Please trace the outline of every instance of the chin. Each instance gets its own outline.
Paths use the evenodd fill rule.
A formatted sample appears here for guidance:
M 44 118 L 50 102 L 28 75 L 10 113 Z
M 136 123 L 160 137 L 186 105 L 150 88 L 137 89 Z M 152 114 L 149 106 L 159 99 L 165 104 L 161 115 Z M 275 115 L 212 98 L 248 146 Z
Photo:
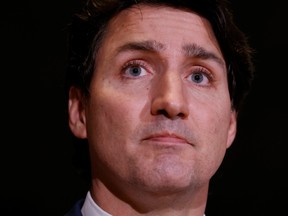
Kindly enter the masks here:
M 169 164 L 170 165 L 164 165 L 152 168 L 149 172 L 148 175 L 143 176 L 144 180 L 149 186 L 149 187 L 154 188 L 155 191 L 166 191 L 168 192 L 177 191 L 189 188 L 193 182 L 193 171 L 187 167 L 182 165 Z

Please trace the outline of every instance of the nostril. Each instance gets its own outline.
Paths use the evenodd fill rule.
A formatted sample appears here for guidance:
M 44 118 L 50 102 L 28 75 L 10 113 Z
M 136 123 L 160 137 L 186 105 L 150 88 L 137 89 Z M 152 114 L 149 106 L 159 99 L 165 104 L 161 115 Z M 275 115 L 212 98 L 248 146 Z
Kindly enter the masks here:
M 167 94 L 161 97 L 159 96 L 155 98 L 152 102 L 151 107 L 151 114 L 154 115 L 161 115 L 171 119 L 182 118 L 182 119 L 186 118 L 189 114 L 189 110 L 187 102 L 184 97 L 177 97 L 174 95 L 170 96 L 172 95 Z
M 185 118 L 185 114 L 181 112 L 177 113 L 173 113 L 166 111 L 168 110 L 162 109 L 157 111 L 157 115 L 162 115 L 166 117 L 171 119 L 180 118 Z
M 182 113 L 180 113 L 177 115 L 181 118 L 185 118 L 185 114 L 181 112 Z
M 157 111 L 157 115 L 164 115 L 165 117 L 169 117 L 169 116 L 168 112 L 164 109 L 159 110 Z

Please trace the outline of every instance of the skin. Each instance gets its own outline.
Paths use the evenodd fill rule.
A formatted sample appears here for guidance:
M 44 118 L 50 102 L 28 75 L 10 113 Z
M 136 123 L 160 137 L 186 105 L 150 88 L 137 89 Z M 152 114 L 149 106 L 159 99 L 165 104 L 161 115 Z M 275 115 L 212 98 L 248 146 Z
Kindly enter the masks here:
M 227 149 L 234 140 L 236 132 L 236 113 L 231 108 L 225 63 L 220 49 L 208 21 L 192 12 L 165 7 L 139 5 L 124 11 L 111 20 L 96 61 L 96 66 L 91 82 L 89 98 L 83 98 L 81 92 L 73 86 L 70 90 L 69 109 L 71 130 L 78 138 L 88 138 L 92 165 L 92 184 L 91 193 L 93 198 L 101 208 L 113 215 L 182 215 L 203 216 L 206 204 L 209 181 L 220 165 Z

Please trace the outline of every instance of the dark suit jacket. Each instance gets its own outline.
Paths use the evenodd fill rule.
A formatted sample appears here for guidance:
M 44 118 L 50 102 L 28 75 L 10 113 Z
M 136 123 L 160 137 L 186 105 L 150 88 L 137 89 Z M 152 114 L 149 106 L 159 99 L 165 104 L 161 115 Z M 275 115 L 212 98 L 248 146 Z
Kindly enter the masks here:
M 85 199 L 82 199 L 76 202 L 76 203 L 69 212 L 68 212 L 63 216 L 82 216 L 81 209 L 83 205 Z

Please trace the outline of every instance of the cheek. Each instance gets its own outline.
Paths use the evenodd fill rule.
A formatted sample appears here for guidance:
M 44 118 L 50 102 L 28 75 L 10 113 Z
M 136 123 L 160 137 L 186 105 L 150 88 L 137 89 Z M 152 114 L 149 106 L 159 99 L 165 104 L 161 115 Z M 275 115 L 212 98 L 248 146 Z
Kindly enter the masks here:
M 100 140 L 103 142 L 116 136 L 120 133 L 120 129 L 122 130 L 126 127 L 120 127 L 120 125 L 124 124 L 126 115 L 125 114 L 127 111 L 125 105 L 117 102 L 118 100 L 112 97 L 103 98 L 99 97 L 95 97 L 91 99 L 88 110 L 89 110 L 87 116 L 90 116 L 87 119 L 87 130 L 88 136 L 95 144 L 98 141 L 93 139 L 104 137 Z M 93 137 L 89 137 L 89 135 L 92 136 Z
M 133 139 L 133 134 L 135 135 L 135 129 L 141 123 L 139 119 L 140 113 L 143 108 L 143 104 L 136 103 L 129 97 L 114 91 L 110 91 L 107 90 L 95 93 L 91 93 L 89 104 L 87 109 L 89 118 L 87 121 L 87 133 L 91 150 L 90 152 L 94 156 L 91 158 L 96 158 L 92 164 L 102 164 L 105 170 L 113 170 L 119 174 L 116 175 L 123 175 L 128 172 L 129 162 L 130 158 L 134 156 L 133 152 L 135 148 L 134 144 L 138 142 L 135 137 Z
M 191 117 L 193 122 L 193 117 L 197 121 L 194 125 L 201 127 L 197 130 L 200 132 L 206 134 L 207 137 L 218 137 L 218 138 L 222 136 L 227 137 L 225 135 L 229 128 L 230 122 L 231 108 L 231 104 L 228 91 L 224 86 L 220 92 L 215 92 L 215 94 L 205 94 L 195 91 L 190 95 L 192 103 L 191 104 L 191 113 L 193 113 Z M 204 135 L 201 137 L 205 137 Z M 223 141 L 223 139 L 220 140 Z
M 141 113 L 140 113 L 143 108 L 143 104 L 130 98 L 129 96 L 121 94 L 121 93 L 107 89 L 104 91 L 91 93 L 91 98 L 89 102 L 88 109 L 87 129 L 88 137 L 94 145 L 98 145 L 99 142 L 101 145 L 110 146 L 113 148 L 125 148 L 131 140 L 129 141 L 130 134 L 133 134 L 133 130 L 138 126 Z
M 119 104 L 115 98 L 111 97 L 96 97 L 93 95 L 91 95 L 91 99 L 89 105 L 87 116 L 90 116 L 87 120 L 87 134 L 89 142 L 90 149 L 90 153 L 95 161 L 91 164 L 95 164 L 95 166 L 101 166 L 100 164 L 107 168 L 103 169 L 109 169 L 114 166 L 119 170 L 121 169 L 117 165 L 124 163 L 123 158 L 121 157 L 115 157 L 115 154 L 119 154 L 116 152 L 124 152 L 126 140 L 125 138 L 126 130 L 128 126 L 124 124 L 125 120 L 125 107 L 123 104 Z
M 214 173 L 220 165 L 222 161 L 225 154 L 226 150 L 230 120 L 230 114 L 231 110 L 230 107 L 230 103 L 226 103 L 226 105 L 213 104 L 212 106 L 207 103 L 202 108 L 197 114 L 195 118 L 197 121 L 193 124 L 195 124 L 199 133 L 197 136 L 199 142 L 198 144 L 201 157 L 200 159 L 202 162 L 200 163 L 206 164 L 207 170 L 210 174 L 208 175 L 214 174 Z

